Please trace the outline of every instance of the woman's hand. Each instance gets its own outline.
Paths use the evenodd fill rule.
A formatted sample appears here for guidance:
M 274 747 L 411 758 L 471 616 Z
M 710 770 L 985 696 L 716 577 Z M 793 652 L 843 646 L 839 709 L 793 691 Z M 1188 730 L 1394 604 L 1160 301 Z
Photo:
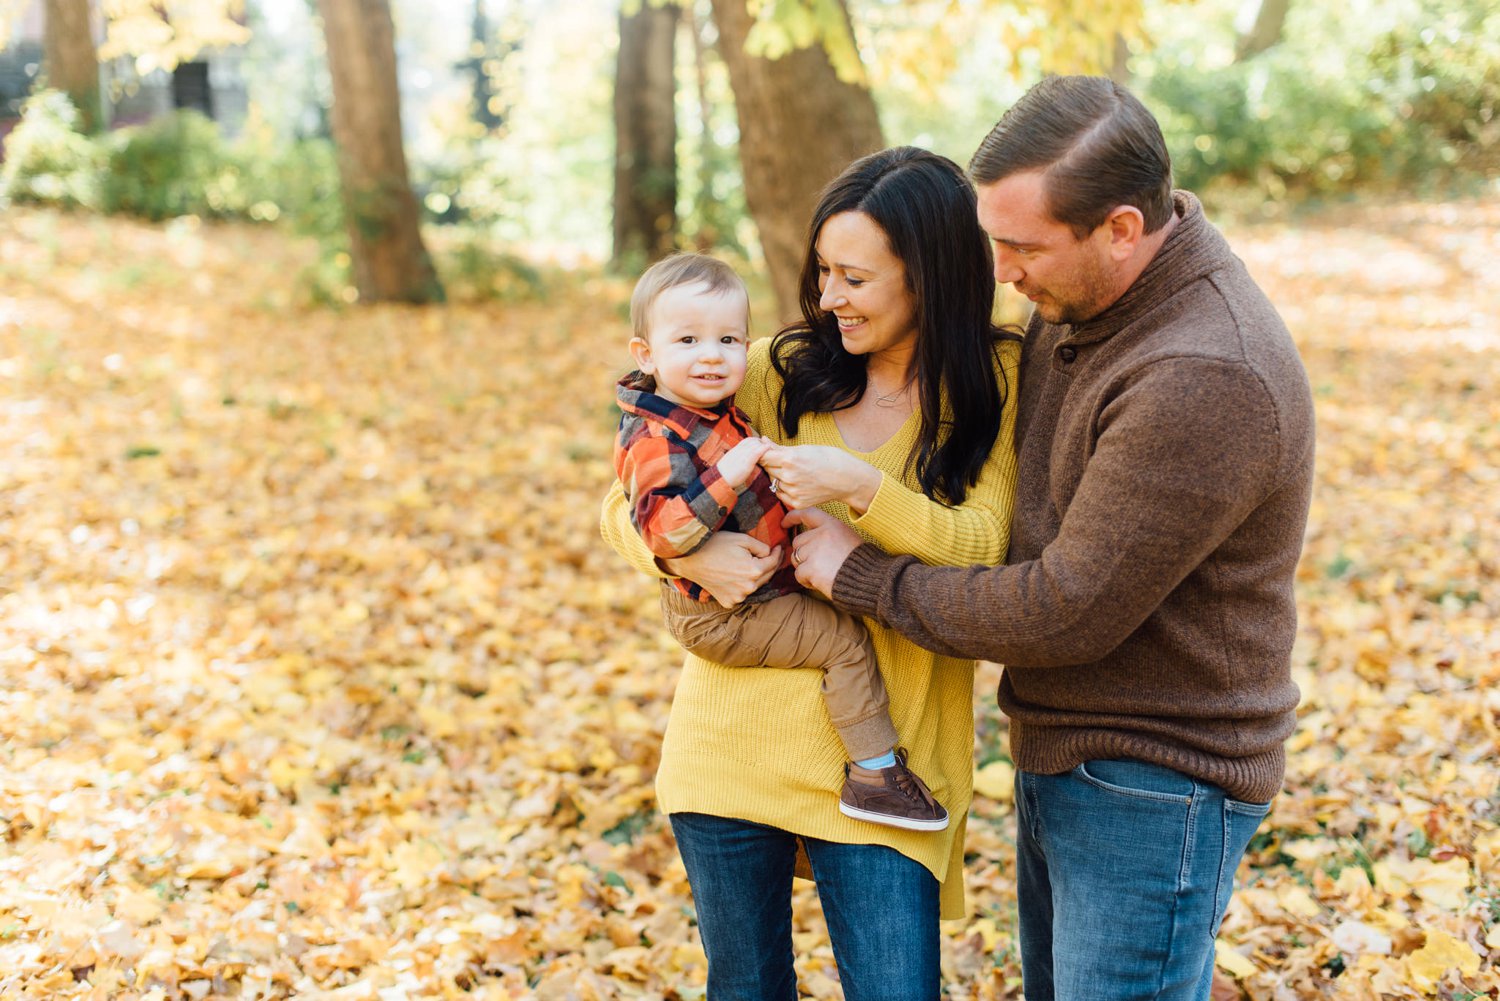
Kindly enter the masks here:
M 760 458 L 760 464 L 777 482 L 777 495 L 789 509 L 807 509 L 831 501 L 845 502 L 857 518 L 867 510 L 881 484 L 881 474 L 875 467 L 838 448 L 812 445 L 796 446 L 771 445 Z
M 803 526 L 792 543 L 793 551 L 792 560 L 798 581 L 804 586 L 817 591 L 831 599 L 835 580 L 840 569 L 851 553 L 863 543 L 857 533 L 842 522 L 825 512 L 814 508 L 792 511 L 783 524 Z
M 769 580 L 781 565 L 783 553 L 781 547 L 771 548 L 765 543 L 748 535 L 722 531 L 715 533 L 698 549 L 687 556 L 665 559 L 660 562 L 670 574 L 690 580 L 704 588 L 724 607 L 734 607 Z

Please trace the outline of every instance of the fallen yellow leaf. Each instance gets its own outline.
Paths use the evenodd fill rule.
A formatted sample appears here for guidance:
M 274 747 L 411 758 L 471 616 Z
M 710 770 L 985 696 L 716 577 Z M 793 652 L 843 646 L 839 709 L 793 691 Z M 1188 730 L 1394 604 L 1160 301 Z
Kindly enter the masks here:
M 1427 931 L 1426 945 L 1406 957 L 1407 968 L 1415 986 L 1427 993 L 1434 993 L 1439 982 L 1448 971 L 1456 968 L 1463 976 L 1473 976 L 1479 971 L 1480 957 L 1465 943 L 1442 931 L 1431 929 Z
M 1467 859 L 1456 857 L 1439 862 L 1423 859 L 1403 860 L 1397 857 L 1385 860 L 1386 868 L 1402 883 L 1424 900 L 1449 911 L 1457 911 L 1466 905 L 1471 873 Z
M 1223 941 L 1215 941 L 1215 962 L 1218 967 L 1238 980 L 1258 972 L 1258 967 L 1247 957 L 1236 951 Z
M 1007 803 L 1012 802 L 1014 789 L 1014 769 L 1011 764 L 1002 760 L 997 760 L 977 770 L 974 775 L 973 786 L 976 793 L 998 802 Z
M 1303 886 L 1293 883 L 1284 883 L 1276 891 L 1279 905 L 1288 913 L 1298 917 L 1311 918 L 1318 916 L 1322 910 Z

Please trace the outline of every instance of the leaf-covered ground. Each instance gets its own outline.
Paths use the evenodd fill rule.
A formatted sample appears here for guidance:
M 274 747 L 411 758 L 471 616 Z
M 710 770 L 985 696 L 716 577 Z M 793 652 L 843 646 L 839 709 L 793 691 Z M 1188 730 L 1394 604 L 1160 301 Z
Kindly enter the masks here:
M 642 998 L 701 998 L 704 971 L 682 868 L 652 803 L 651 780 L 679 657 L 660 627 L 654 592 L 597 541 L 596 504 L 610 476 L 611 380 L 623 365 L 625 283 L 580 277 L 545 304 L 315 310 L 299 307 L 296 276 L 311 252 L 272 231 L 178 223 L 164 227 L 10 210 L 0 225 L 0 996 L 13 997 Z M 1500 678 L 1500 201 L 1454 204 L 1340 208 L 1285 224 L 1235 227 L 1234 243 L 1280 305 L 1304 352 L 1320 409 L 1319 483 L 1300 580 L 1302 626 L 1295 667 L 1305 695 L 1286 788 L 1254 847 L 1221 937 L 1220 967 L 1252 999 L 1494 997 L 1500 992 L 1500 800 L 1496 792 Z M 1019 998 L 1004 731 L 990 696 L 998 669 L 984 666 L 976 694 L 980 795 L 969 831 L 971 919 L 944 925 L 948 997 Z M 798 965 L 807 995 L 840 996 L 814 893 L 804 884 L 795 899 Z

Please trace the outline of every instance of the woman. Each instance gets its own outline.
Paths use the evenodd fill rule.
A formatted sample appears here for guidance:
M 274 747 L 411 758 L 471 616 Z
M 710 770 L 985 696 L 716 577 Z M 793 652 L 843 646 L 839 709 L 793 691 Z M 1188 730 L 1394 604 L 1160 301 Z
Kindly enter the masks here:
M 858 160 L 825 189 L 811 223 L 801 287 L 802 321 L 753 346 L 738 403 L 761 433 L 777 442 L 763 461 L 789 508 L 820 505 L 884 548 L 938 564 L 998 563 L 1006 551 L 1015 466 L 1012 444 L 1018 345 L 990 323 L 994 292 L 989 243 L 976 222 L 974 191 L 959 167 L 941 156 L 903 146 Z M 795 1001 L 790 898 L 794 869 L 816 878 L 847 1001 L 921 1001 L 939 996 L 939 917 L 961 917 L 963 843 L 972 776 L 972 661 L 937 656 L 868 621 L 906 759 L 955 820 L 941 833 L 914 832 L 852 820 L 833 808 L 844 779 L 844 750 L 828 719 L 816 671 L 727 668 L 689 656 L 677 687 L 657 778 L 657 800 L 670 819 L 687 870 L 709 966 L 708 995 L 716 1001 Z M 728 606 L 748 595 L 791 555 L 722 531 L 689 557 L 668 562 L 669 572 L 696 581 Z M 662 573 L 632 527 L 618 485 L 605 502 L 602 529 L 610 544 L 646 572 Z

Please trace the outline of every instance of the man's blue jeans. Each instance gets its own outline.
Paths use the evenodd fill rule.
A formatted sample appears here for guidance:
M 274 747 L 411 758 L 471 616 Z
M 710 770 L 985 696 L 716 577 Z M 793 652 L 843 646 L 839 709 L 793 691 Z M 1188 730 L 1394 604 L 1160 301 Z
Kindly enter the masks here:
M 791 932 L 791 893 L 797 836 L 782 830 L 750 822 L 691 813 L 673 813 L 670 819 L 691 887 L 708 965 L 707 997 L 713 1001 L 797 1001 Z M 885 846 L 841 844 L 804 837 L 847 1001 L 937 1001 L 940 989 L 939 928 L 939 884 L 926 868 Z
M 1057 776 L 1017 771 L 1015 786 L 1017 817 L 1017 878 L 1024 994 L 1028 1001 L 1124 1001 L 1130 999 L 1208 1000 L 1211 989 L 1215 938 L 1232 890 L 1235 869 L 1269 806 L 1230 800 L 1221 789 L 1165 767 L 1128 760 L 1094 760 Z

